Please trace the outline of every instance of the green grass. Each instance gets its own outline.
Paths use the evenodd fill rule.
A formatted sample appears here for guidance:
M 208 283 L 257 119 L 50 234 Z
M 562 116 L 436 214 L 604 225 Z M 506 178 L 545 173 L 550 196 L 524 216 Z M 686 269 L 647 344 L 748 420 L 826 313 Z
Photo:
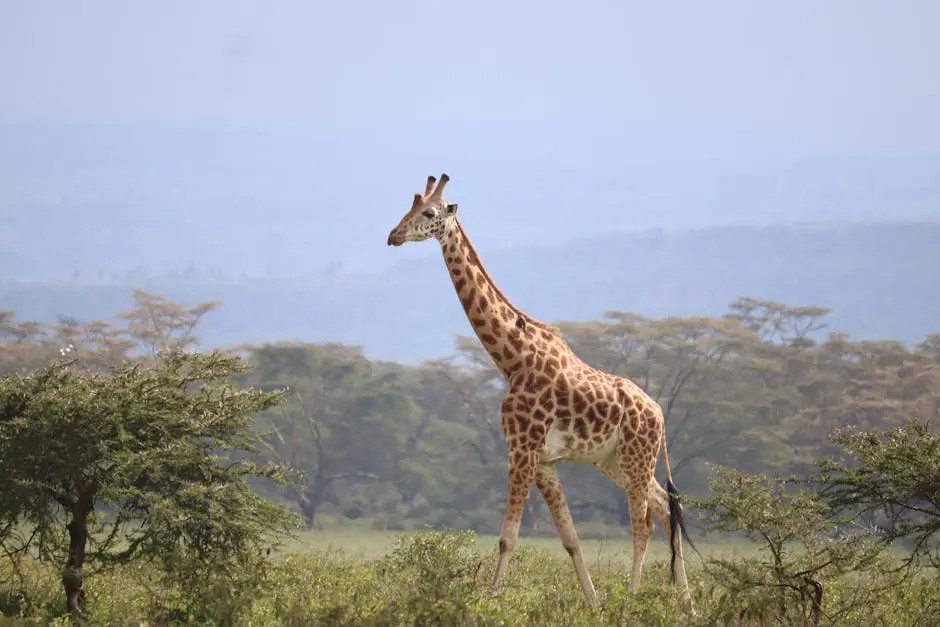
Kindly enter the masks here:
M 394 544 L 405 532 L 384 532 L 368 530 L 329 530 L 303 531 L 285 544 L 282 553 L 297 554 L 312 551 L 340 552 L 350 557 L 361 559 L 376 559 L 386 554 Z M 587 563 L 606 568 L 629 568 L 632 561 L 632 544 L 630 536 L 617 534 L 609 537 L 581 538 L 581 549 Z M 740 557 L 753 555 L 756 550 L 753 543 L 739 539 L 724 540 L 717 537 L 698 538 L 692 535 L 696 547 L 704 557 Z M 537 535 L 521 533 L 518 546 L 526 547 L 563 560 L 568 563 L 569 559 L 557 536 L 544 534 Z M 647 560 L 664 561 L 669 559 L 669 550 L 666 536 L 658 528 L 649 545 Z M 498 545 L 498 535 L 474 535 L 474 543 L 477 549 L 484 552 L 492 550 Z M 686 544 L 684 550 L 686 562 L 696 562 L 700 559 Z
M 572 567 L 557 538 L 524 536 L 506 574 L 504 594 L 496 599 L 487 592 L 497 558 L 496 537 L 437 532 L 381 533 L 350 529 L 302 533 L 263 570 L 237 573 L 238 583 L 206 581 L 193 591 L 160 580 L 157 571 L 140 562 L 88 578 L 89 625 L 233 624 L 242 626 L 293 625 L 694 625 L 725 624 L 745 604 L 764 618 L 737 624 L 793 624 L 800 608 L 787 607 L 787 616 L 775 622 L 774 591 L 742 597 L 728 594 L 693 554 L 686 559 L 698 616 L 692 619 L 680 609 L 668 576 L 666 543 L 660 530 L 652 543 L 642 586 L 636 593 L 629 590 L 630 538 L 584 539 L 583 548 L 597 588 L 602 610 L 596 615 L 583 603 Z M 825 609 L 829 617 L 823 624 L 900 626 L 940 624 L 940 588 L 935 580 L 910 581 L 886 594 L 880 589 L 878 572 L 863 578 L 825 580 Z M 32 562 L 26 567 L 22 580 L 12 577 L 7 564 L 0 561 L 0 612 L 13 624 L 65 624 L 57 570 Z M 710 538 L 697 543 L 704 554 L 745 559 L 754 549 L 740 541 L 716 542 Z

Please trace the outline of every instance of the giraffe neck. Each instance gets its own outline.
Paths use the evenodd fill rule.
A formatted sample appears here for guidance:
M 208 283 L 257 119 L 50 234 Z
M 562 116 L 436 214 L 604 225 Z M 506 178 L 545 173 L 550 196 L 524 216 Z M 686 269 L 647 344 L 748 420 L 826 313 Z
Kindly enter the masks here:
M 538 343 L 560 337 L 558 330 L 529 316 L 513 304 L 491 279 L 462 226 L 455 220 L 454 225 L 440 241 L 445 262 L 459 299 L 474 331 L 504 377 L 508 378 L 523 366 L 526 354 L 538 348 Z

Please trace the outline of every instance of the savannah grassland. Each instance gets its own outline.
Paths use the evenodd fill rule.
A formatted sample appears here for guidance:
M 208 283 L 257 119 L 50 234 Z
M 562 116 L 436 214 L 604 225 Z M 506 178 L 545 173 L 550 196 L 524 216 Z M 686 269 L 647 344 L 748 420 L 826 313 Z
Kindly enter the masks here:
M 446 531 L 380 532 L 363 529 L 300 532 L 280 548 L 271 566 L 259 572 L 242 573 L 239 584 L 199 593 L 199 598 L 160 580 L 155 570 L 140 562 L 88 577 L 89 624 L 128 625 L 206 624 L 263 625 L 617 625 L 801 624 L 791 607 L 789 622 L 781 622 L 776 608 L 764 608 L 761 595 L 729 595 L 698 555 L 687 549 L 686 562 L 697 612 L 693 618 L 681 611 L 668 578 L 668 548 L 660 528 L 651 543 L 643 583 L 638 593 L 629 592 L 630 540 L 626 533 L 582 540 L 582 548 L 602 606 L 595 614 L 583 603 L 571 565 L 557 538 L 549 534 L 523 536 L 510 564 L 501 597 L 493 598 L 488 591 L 497 556 L 495 536 Z M 825 581 L 825 610 L 822 625 L 933 625 L 940 619 L 940 591 L 932 578 L 910 579 L 885 591 L 875 574 L 870 581 L 856 576 Z M 0 613 L 23 617 L 0 619 L 3 625 L 70 624 L 62 609 L 60 572 L 31 562 L 24 569 L 16 586 L 7 564 L 0 568 Z M 735 561 L 760 556 L 756 545 L 748 540 L 700 537 L 695 544 L 706 560 L 725 558 Z M 750 604 L 751 614 L 742 618 L 739 610 Z
M 806 329 L 819 328 L 828 309 L 740 299 L 724 318 L 648 319 L 614 311 L 602 321 L 567 325 L 570 342 L 586 359 L 668 395 L 666 424 L 677 485 L 682 487 L 688 526 L 702 555 L 684 551 L 696 614 L 681 611 L 669 577 L 667 542 L 660 527 L 653 536 L 640 589 L 630 592 L 631 542 L 622 518 L 624 494 L 588 467 L 568 463 L 560 469 L 601 605 L 596 614 L 583 602 L 573 569 L 544 508 L 529 510 L 499 598 L 489 593 L 497 556 L 497 538 L 459 530 L 499 530 L 506 497 L 506 443 L 496 421 L 504 392 L 477 341 L 457 339 L 468 365 L 436 360 L 416 366 L 368 360 L 356 346 L 291 342 L 246 348 L 248 357 L 198 352 L 192 335 L 164 337 L 159 329 L 193 329 L 212 302 L 189 308 L 138 290 L 135 309 L 121 314 L 128 327 L 101 330 L 91 322 L 39 327 L 1 311 L 0 414 L 11 427 L 0 433 L 0 615 L 4 624 L 69 624 L 63 580 L 80 590 L 66 558 L 66 520 L 89 519 L 76 497 L 95 489 L 94 514 L 131 511 L 124 529 L 145 531 L 134 555 L 102 551 L 90 525 L 82 623 L 97 625 L 881 625 L 902 627 L 939 625 L 940 437 L 933 426 L 940 396 L 940 336 L 933 334 L 912 349 L 893 341 L 855 341 L 837 333 L 820 342 L 805 338 Z M 243 436 L 259 448 L 240 450 L 253 465 L 215 463 L 207 443 L 220 438 L 237 450 Z M 268 555 L 268 533 L 283 526 L 301 530 Z M 288 483 L 273 483 L 273 464 L 305 471 Z M 924 570 L 898 573 L 898 562 L 918 553 Z M 854 457 L 852 468 L 835 465 L 819 477 L 822 459 Z M 878 539 L 897 539 L 894 555 L 871 550 Z M 49 367 L 73 343 L 82 358 Z M 857 428 L 840 440 L 832 430 L 848 423 Z M 208 382 L 195 393 L 179 392 L 195 381 Z M 153 358 L 126 357 L 132 346 Z M 838 489 L 824 499 L 819 486 Z M 23 546 L 12 562 L 4 553 Z M 853 517 L 861 507 L 873 516 Z

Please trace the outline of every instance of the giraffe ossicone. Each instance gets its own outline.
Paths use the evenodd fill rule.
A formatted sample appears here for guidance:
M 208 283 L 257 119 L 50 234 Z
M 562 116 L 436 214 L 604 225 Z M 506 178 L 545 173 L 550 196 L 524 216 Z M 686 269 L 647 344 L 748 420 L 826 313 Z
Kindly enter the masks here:
M 507 441 L 509 469 L 507 502 L 499 540 L 499 556 L 491 589 L 498 594 L 511 555 L 517 543 L 524 506 L 533 482 L 545 499 L 560 539 L 570 556 L 585 599 L 596 607 L 598 597 L 582 556 L 579 540 L 555 465 L 558 460 L 592 464 L 625 491 L 628 502 L 633 550 L 631 590 L 638 589 L 655 517 L 664 528 L 671 550 L 671 574 L 684 603 L 691 604 L 682 549 L 682 537 L 689 541 L 668 460 L 663 413 L 658 403 L 631 380 L 595 369 L 578 358 L 556 328 L 533 318 L 514 305 L 491 279 L 457 217 L 458 205 L 445 200 L 442 193 L 450 178 L 445 172 L 438 180 L 429 175 L 424 193 L 415 193 L 411 208 L 389 234 L 388 245 L 399 246 L 408 241 L 439 240 L 447 271 L 472 328 L 504 378 L 509 389 L 501 405 L 502 427 Z M 665 490 L 653 476 L 662 451 L 668 482 Z

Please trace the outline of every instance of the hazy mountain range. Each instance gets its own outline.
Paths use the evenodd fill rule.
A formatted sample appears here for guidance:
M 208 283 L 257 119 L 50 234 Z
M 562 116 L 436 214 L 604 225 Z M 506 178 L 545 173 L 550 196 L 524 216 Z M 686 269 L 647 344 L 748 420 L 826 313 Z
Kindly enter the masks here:
M 796 305 L 817 305 L 832 308 L 829 328 L 848 331 L 857 337 L 898 339 L 913 343 L 940 329 L 940 224 L 832 225 L 787 227 L 727 227 L 692 231 L 603 236 L 573 241 L 561 246 L 505 250 L 480 248 L 489 272 L 513 301 L 532 315 L 545 321 L 595 319 L 608 310 L 632 311 L 651 316 L 680 315 L 721 315 L 730 301 L 744 295 Z M 209 345 L 286 339 L 335 340 L 364 346 L 371 357 L 409 361 L 448 354 L 453 351 L 453 333 L 471 333 L 437 251 L 429 244 L 426 257 L 397 264 L 384 272 L 369 274 L 341 274 L 303 279 L 247 279 L 214 277 L 199 272 L 152 278 L 140 275 L 122 281 L 86 279 L 38 282 L 6 281 L 0 288 L 0 308 L 16 310 L 21 318 L 54 320 L 58 313 L 83 319 L 103 318 L 130 305 L 130 286 L 140 287 L 189 304 L 212 299 L 221 300 L 221 309 L 207 316 L 201 337 Z
M 802 222 L 924 220 L 940 216 L 940 162 L 930 158 L 845 158 L 708 160 L 610 158 L 579 161 L 580 156 L 526 154 L 523 146 L 481 157 L 438 155 L 431 149 L 419 157 L 402 156 L 398 138 L 285 136 L 204 126 L 49 124 L 0 127 L 0 279 L 67 278 L 74 273 L 120 275 L 138 268 L 157 275 L 192 268 L 219 268 L 232 275 L 303 278 L 326 271 L 373 273 L 428 254 L 427 246 L 388 250 L 384 240 L 428 175 L 447 170 L 453 177 L 448 194 L 461 204 L 461 219 L 480 248 L 554 247 L 598 234 L 643 232 L 655 228 L 678 230 L 728 224 L 782 225 Z

